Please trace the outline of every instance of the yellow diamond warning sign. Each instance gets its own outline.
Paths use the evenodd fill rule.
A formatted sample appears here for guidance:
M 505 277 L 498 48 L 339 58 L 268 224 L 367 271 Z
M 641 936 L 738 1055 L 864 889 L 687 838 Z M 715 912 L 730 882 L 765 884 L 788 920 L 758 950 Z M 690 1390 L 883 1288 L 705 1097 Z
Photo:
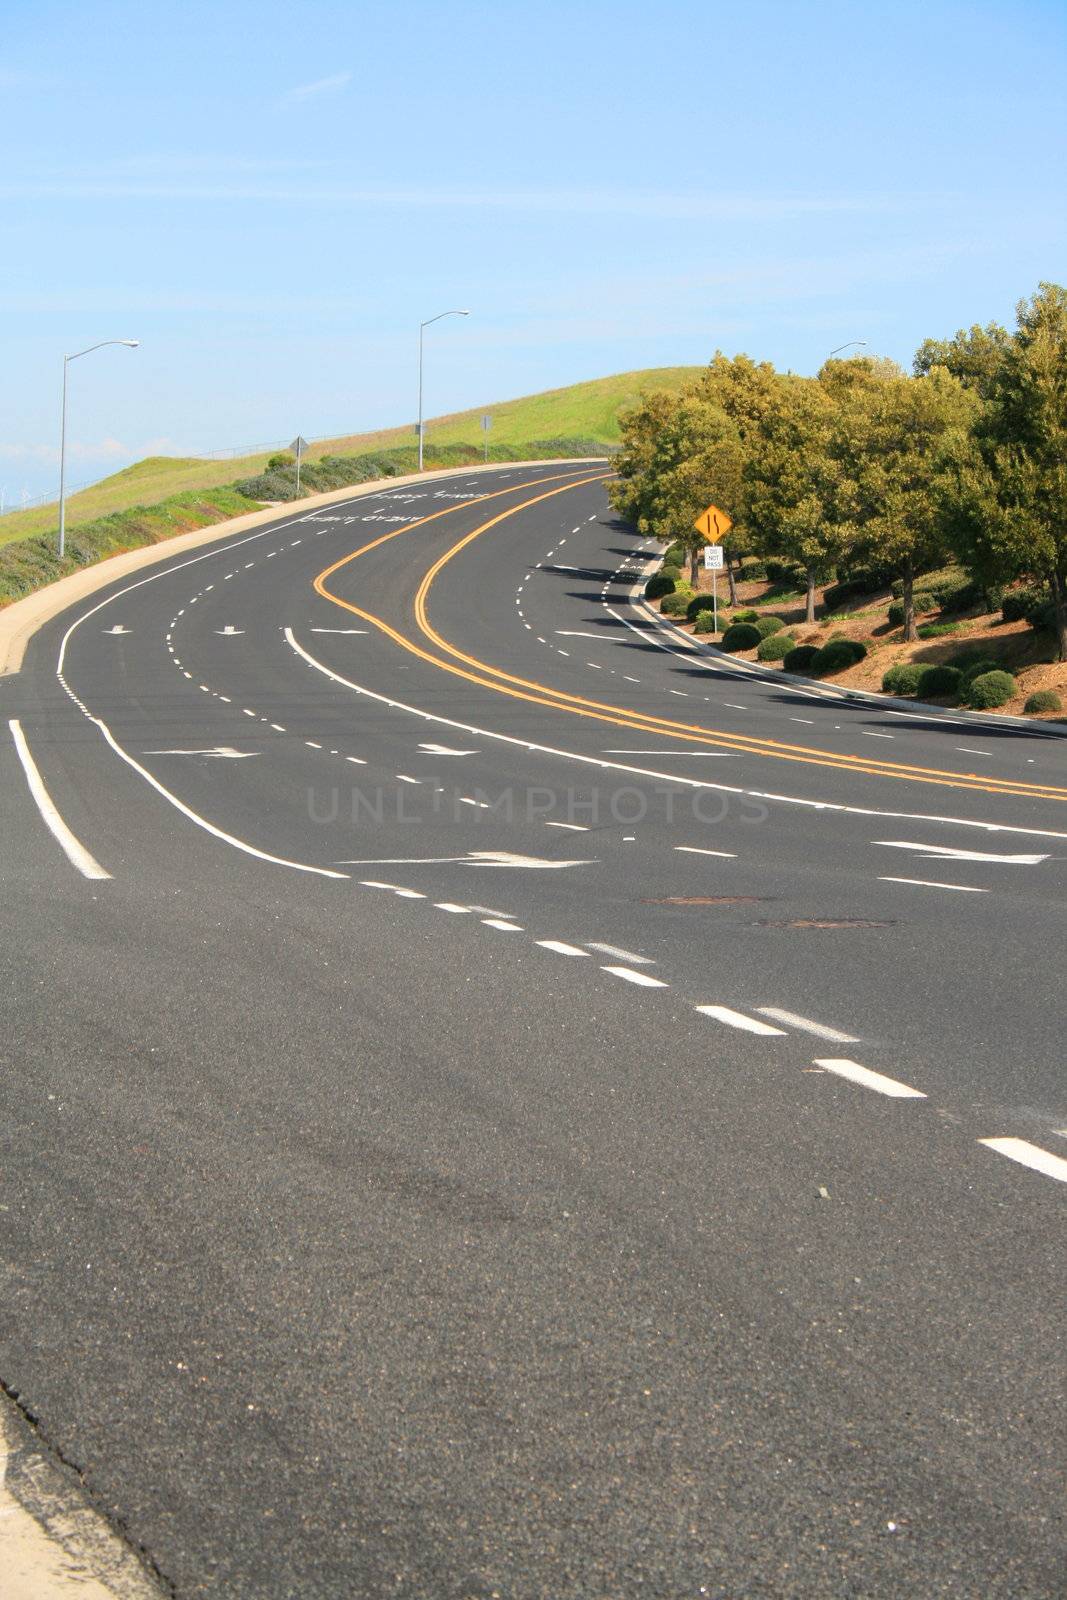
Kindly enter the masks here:
M 712 504 L 694 520 L 694 528 L 708 540 L 720 541 L 732 525 L 732 519 L 723 511 Z

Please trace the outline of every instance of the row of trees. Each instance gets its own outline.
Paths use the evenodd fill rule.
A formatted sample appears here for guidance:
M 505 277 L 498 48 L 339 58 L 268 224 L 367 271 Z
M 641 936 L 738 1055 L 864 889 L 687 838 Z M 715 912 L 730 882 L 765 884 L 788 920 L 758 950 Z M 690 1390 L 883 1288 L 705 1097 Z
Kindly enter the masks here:
M 915 639 L 914 578 L 955 557 L 987 588 L 1027 578 L 1048 584 L 1053 601 L 1060 660 L 1067 660 L 1067 290 L 1043 283 L 1036 294 L 1019 304 L 1014 332 L 994 324 L 921 345 L 910 376 L 886 359 L 829 360 L 813 380 L 776 372 L 771 365 L 717 355 L 697 383 L 679 394 L 651 393 L 625 419 L 612 503 L 644 532 L 686 544 L 695 574 L 703 541 L 691 525 L 706 504 L 717 503 L 735 519 L 726 543 L 732 600 L 735 564 L 746 554 L 792 562 L 806 573 L 808 621 L 814 621 L 816 585 L 861 567 L 874 567 L 902 579 L 906 639 Z

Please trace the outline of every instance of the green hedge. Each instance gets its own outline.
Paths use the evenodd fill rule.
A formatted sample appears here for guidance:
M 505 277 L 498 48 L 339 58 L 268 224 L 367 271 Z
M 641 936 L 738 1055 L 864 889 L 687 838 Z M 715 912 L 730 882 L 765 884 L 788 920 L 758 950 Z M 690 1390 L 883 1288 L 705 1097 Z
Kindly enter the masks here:
M 917 695 L 922 676 L 923 669 L 920 664 L 909 662 L 900 662 L 889 668 L 882 677 L 882 690 L 887 693 L 900 696 Z
M 784 660 L 795 647 L 795 640 L 786 632 L 777 632 L 763 638 L 757 649 L 757 659 L 762 662 L 767 662 Z
M 727 629 L 722 638 L 721 645 L 723 650 L 733 653 L 752 649 L 758 646 L 761 641 L 759 631 L 752 624 L 735 622 Z
M 790 650 L 783 660 L 784 671 L 804 675 L 808 673 L 815 658 L 818 654 L 818 647 L 806 644 L 796 646 Z
M 662 572 L 657 572 L 650 577 L 645 586 L 645 598 L 652 601 L 675 593 L 676 584 L 674 578 Z
M 918 693 L 923 696 L 940 697 L 958 697 L 962 686 L 962 675 L 958 668 L 945 664 L 934 664 L 921 667 L 918 689 Z
M 1024 711 L 1028 713 L 1058 712 L 1064 708 L 1060 695 L 1052 690 L 1042 690 L 1035 692 L 1028 697 L 1024 706 Z
M 969 705 L 977 709 L 991 709 L 1002 705 L 1012 698 L 1016 691 L 1016 681 L 1013 675 L 1001 670 L 995 670 L 976 676 L 968 686 L 966 696 Z
M 754 623 L 762 638 L 766 638 L 782 630 L 785 626 L 784 619 L 771 615 L 760 615 Z

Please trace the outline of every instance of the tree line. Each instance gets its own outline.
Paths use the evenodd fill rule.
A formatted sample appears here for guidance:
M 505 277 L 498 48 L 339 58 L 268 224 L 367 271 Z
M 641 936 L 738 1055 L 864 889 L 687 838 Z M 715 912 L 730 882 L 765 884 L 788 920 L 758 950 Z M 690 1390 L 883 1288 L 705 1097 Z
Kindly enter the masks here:
M 622 421 L 623 445 L 610 493 L 613 505 L 645 534 L 683 543 L 689 553 L 694 581 L 704 541 L 693 527 L 694 518 L 711 502 L 728 512 L 734 524 L 725 541 L 732 600 L 736 602 L 735 571 L 746 554 L 790 562 L 806 575 L 807 621 L 814 622 L 816 586 L 861 568 L 876 569 L 902 582 L 905 640 L 915 641 L 915 578 L 954 557 L 988 590 L 1025 578 L 1048 586 L 1060 660 L 1067 660 L 1067 290 L 1047 282 L 1017 306 L 1013 332 L 994 323 L 921 344 L 909 375 L 891 361 L 866 357 L 827 361 L 814 379 L 776 372 L 771 364 L 717 354 L 699 380 L 680 393 L 650 392 Z

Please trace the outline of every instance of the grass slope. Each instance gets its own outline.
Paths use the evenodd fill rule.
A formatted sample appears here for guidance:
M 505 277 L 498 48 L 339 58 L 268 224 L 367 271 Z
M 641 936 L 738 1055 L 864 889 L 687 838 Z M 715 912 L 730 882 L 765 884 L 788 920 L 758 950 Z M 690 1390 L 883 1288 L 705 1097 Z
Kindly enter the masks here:
M 673 367 L 634 371 L 433 419 L 427 422 L 427 437 L 433 444 L 482 443 L 481 418 L 487 411 L 494 418 L 489 441 L 494 445 L 518 445 L 528 441 L 567 437 L 591 437 L 607 444 L 619 441 L 619 415 L 645 391 L 657 388 L 677 390 L 700 375 L 700 367 Z M 68 528 L 124 510 L 181 494 L 225 486 L 261 473 L 269 456 L 262 453 L 217 461 L 198 458 L 149 457 L 72 496 L 67 501 Z M 411 424 L 399 427 L 318 442 L 306 458 L 313 461 L 325 454 L 348 455 L 412 442 Z M 55 503 L 5 516 L 0 522 L 0 545 L 54 529 L 58 519 Z

